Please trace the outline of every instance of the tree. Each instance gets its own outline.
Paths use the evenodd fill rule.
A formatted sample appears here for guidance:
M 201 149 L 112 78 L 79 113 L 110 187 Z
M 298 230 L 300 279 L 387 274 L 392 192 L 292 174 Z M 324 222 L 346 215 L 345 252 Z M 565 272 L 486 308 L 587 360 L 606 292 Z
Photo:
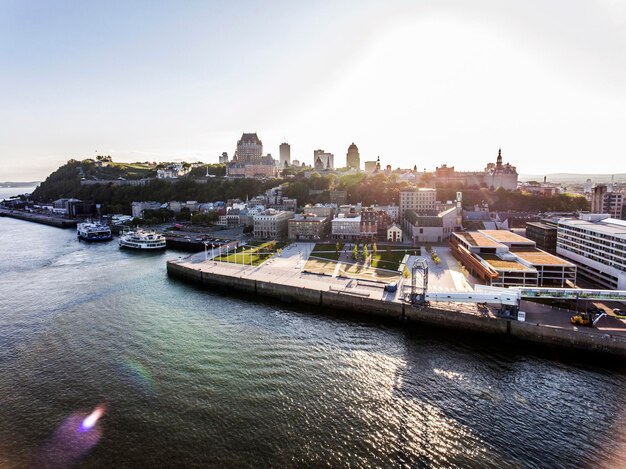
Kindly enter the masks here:
M 378 251 L 377 244 L 375 241 L 372 246 L 372 250 L 374 255 L 376 255 Z
M 358 244 L 356 243 L 354 244 L 353 253 L 353 259 L 356 260 L 358 259 L 359 252 L 358 249 Z
M 363 246 L 363 258 L 365 262 L 369 256 L 369 251 L 368 246 L 369 245 L 365 244 Z
M 340 249 L 341 249 L 341 245 L 340 245 L 339 241 L 337 241 L 335 246 L 336 252 L 337 255 Z
M 408 266 L 405 265 L 404 269 L 403 270 L 403 276 L 405 279 L 409 279 L 411 275 L 410 270 L 409 271 Z

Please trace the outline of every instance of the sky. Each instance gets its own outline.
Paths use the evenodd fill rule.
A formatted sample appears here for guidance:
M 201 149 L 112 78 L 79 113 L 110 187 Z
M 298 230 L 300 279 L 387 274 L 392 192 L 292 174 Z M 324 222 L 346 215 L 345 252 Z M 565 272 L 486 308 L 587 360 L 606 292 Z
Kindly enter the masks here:
M 380 158 L 383 165 L 431 170 L 445 163 L 460 170 L 479 170 L 495 159 L 498 151 L 523 174 L 578 173 L 626 173 L 626 2 L 619 0 L 458 0 L 174 1 L 68 1 L 0 0 L 0 181 L 41 180 L 68 159 L 110 155 L 117 161 L 201 161 L 215 164 L 223 150 L 232 156 L 242 132 L 258 132 L 266 152 L 276 157 L 282 140 L 291 144 L 292 158 L 312 164 L 314 150 L 319 148 L 334 153 L 337 167 L 344 165 L 347 148 L 353 141 L 360 148 L 361 162 Z

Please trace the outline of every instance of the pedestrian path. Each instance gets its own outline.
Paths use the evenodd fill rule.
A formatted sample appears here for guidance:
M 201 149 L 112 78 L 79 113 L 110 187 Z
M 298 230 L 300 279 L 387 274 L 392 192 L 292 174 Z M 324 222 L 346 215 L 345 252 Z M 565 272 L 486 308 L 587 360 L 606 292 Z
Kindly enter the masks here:
M 334 278 L 336 278 L 342 265 L 342 263 L 341 262 L 337 262 L 334 270 L 332 276 Z

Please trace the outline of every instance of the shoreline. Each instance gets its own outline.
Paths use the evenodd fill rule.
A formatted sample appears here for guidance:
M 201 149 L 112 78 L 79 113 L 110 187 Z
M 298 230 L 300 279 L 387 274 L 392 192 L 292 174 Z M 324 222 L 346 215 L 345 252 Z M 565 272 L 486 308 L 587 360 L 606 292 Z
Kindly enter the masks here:
M 415 307 L 403 302 L 374 298 L 359 292 L 349 293 L 342 289 L 320 286 L 321 282 L 315 280 L 313 275 L 305 280 L 306 285 L 292 285 L 274 276 L 265 280 L 253 277 L 258 274 L 259 267 L 228 266 L 229 273 L 225 267 L 219 272 L 210 270 L 214 262 L 195 263 L 191 258 L 167 261 L 167 272 L 169 276 L 226 294 L 240 293 L 267 298 L 290 304 L 299 304 L 344 312 L 368 319 L 379 319 L 425 325 L 491 336 L 499 340 L 523 342 L 527 345 L 537 345 L 569 352 L 586 352 L 598 355 L 606 354 L 626 361 L 626 337 L 590 330 L 557 327 L 496 317 L 482 316 L 440 306 Z
M 31 213 L 0 208 L 0 217 L 6 217 L 42 224 L 59 228 L 75 228 L 78 222 L 76 220 L 72 220 Z

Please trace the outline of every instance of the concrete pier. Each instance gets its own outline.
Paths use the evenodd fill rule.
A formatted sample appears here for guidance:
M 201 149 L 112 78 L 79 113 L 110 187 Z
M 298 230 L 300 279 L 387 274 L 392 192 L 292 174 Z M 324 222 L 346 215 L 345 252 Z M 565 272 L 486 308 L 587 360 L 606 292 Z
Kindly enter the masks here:
M 201 253 L 183 259 L 167 261 L 168 275 L 204 286 L 205 288 L 226 293 L 242 293 L 266 297 L 289 303 L 298 303 L 331 310 L 345 311 L 353 314 L 388 319 L 404 319 L 410 322 L 490 335 L 514 342 L 519 341 L 573 351 L 582 351 L 609 354 L 626 360 L 626 326 L 616 328 L 612 322 L 608 328 L 577 328 L 573 326 L 556 326 L 549 324 L 549 320 L 542 322 L 520 322 L 516 320 L 499 318 L 489 311 L 481 310 L 475 305 L 439 303 L 431 307 L 414 307 L 402 300 L 403 284 L 394 292 L 384 291 L 384 283 L 377 285 L 372 282 L 361 283 L 357 279 L 341 278 L 302 272 L 310 246 L 300 244 L 288 246 L 281 254 L 257 266 L 215 262 Z
M 60 228 L 74 228 L 78 225 L 76 220 L 63 219 L 58 217 L 20 211 L 0 208 L 0 216 L 4 216 L 27 221 L 43 224 Z

